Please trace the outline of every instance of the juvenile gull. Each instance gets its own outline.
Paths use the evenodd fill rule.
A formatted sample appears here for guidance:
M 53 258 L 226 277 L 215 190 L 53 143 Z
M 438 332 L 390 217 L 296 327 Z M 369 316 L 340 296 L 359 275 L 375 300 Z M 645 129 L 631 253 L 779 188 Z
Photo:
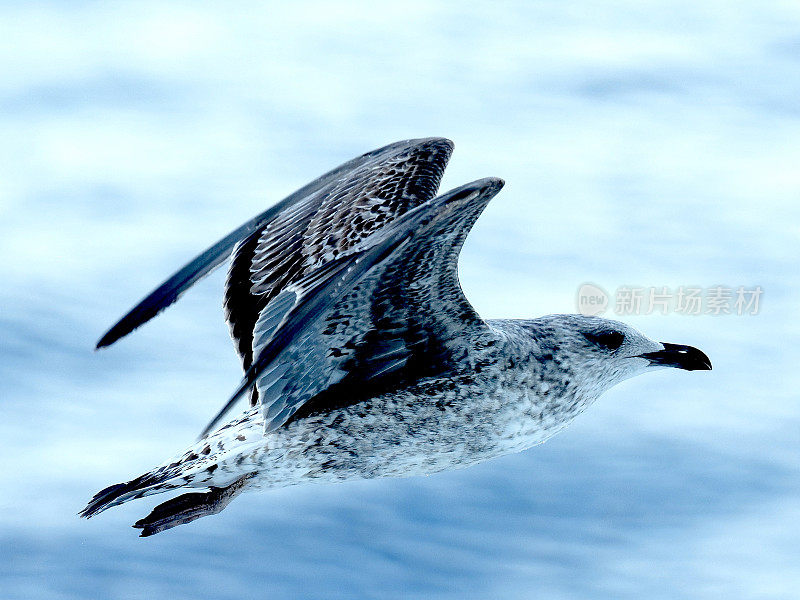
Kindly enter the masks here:
M 697 348 L 652 341 L 624 323 L 581 315 L 552 315 L 530 320 L 483 320 L 465 298 L 458 283 L 457 260 L 465 238 L 484 208 L 504 185 L 500 178 L 481 179 L 434 197 L 454 145 L 446 139 L 431 138 L 399 142 L 366 154 L 331 171 L 237 229 L 177 272 L 118 322 L 98 341 L 98 348 L 115 342 L 174 302 L 182 292 L 233 254 L 225 289 L 225 314 L 246 374 L 239 387 L 196 442 L 181 455 L 128 482 L 109 487 L 95 495 L 80 515 L 89 517 L 128 500 L 180 488 L 201 489 L 169 500 L 134 525 L 144 537 L 222 510 L 240 491 L 312 482 L 426 474 L 469 465 L 542 443 L 567 425 L 602 393 L 624 380 L 657 367 L 711 370 L 710 360 Z M 249 396 L 250 408 L 215 430 L 239 398 Z

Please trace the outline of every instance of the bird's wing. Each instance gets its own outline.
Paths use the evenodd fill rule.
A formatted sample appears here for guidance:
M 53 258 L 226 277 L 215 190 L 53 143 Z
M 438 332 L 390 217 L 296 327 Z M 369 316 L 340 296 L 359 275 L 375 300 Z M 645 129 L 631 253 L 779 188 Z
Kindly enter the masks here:
M 215 269 L 229 256 L 236 245 L 244 240 L 253 239 L 256 233 L 273 221 L 290 213 L 312 214 L 310 206 L 319 206 L 331 190 L 339 189 L 348 182 L 353 174 L 371 170 L 380 171 L 381 166 L 389 162 L 396 162 L 398 156 L 414 152 L 415 148 L 429 144 L 437 145 L 448 157 L 453 145 L 446 140 L 421 139 L 397 142 L 367 153 L 343 164 L 315 180 L 244 224 L 201 253 L 166 280 L 125 315 L 101 337 L 97 344 L 98 349 L 112 344 L 152 318 L 172 304 L 192 285 Z
M 356 245 L 349 254 L 339 255 L 283 289 L 259 314 L 254 342 L 255 359 L 237 390 L 203 433 L 213 428 L 234 404 L 253 385 L 257 386 L 267 432 L 282 426 L 300 410 L 308 413 L 356 401 L 356 399 L 432 376 L 458 372 L 467 365 L 472 344 L 490 330 L 467 301 L 459 285 L 457 271 L 458 254 L 471 227 L 489 201 L 503 187 L 500 179 L 483 179 L 456 189 L 413 209 Z
M 355 167 L 304 201 L 287 207 L 241 242 L 236 248 L 226 284 L 225 301 L 226 317 L 245 370 L 251 366 L 253 358 L 253 339 L 263 335 L 262 311 L 288 286 L 298 282 L 327 263 L 352 253 L 361 241 L 409 210 L 433 198 L 452 150 L 452 143 L 443 139 L 431 138 L 423 140 L 414 140 L 398 145 Z

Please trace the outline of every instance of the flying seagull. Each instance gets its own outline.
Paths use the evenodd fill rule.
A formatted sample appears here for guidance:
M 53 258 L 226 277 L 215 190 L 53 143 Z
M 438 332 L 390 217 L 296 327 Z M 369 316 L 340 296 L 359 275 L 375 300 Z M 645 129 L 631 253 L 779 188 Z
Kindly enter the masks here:
M 712 369 L 707 355 L 691 346 L 655 342 L 621 322 L 580 315 L 551 315 L 531 320 L 483 320 L 463 295 L 457 276 L 458 255 L 468 233 L 489 201 L 502 189 L 502 179 L 484 178 L 435 196 L 454 145 L 448 139 L 432 138 L 397 142 L 354 159 L 324 175 L 245 224 L 192 260 L 132 309 L 99 340 L 98 348 L 110 345 L 172 304 L 185 290 L 233 254 L 225 288 L 225 315 L 245 372 L 240 385 L 200 437 L 183 454 L 130 481 L 102 489 L 79 514 L 87 518 L 132 499 L 183 488 L 195 489 L 161 504 L 135 525 L 144 537 L 220 511 L 242 490 L 287 486 L 299 483 L 427 474 L 465 466 L 538 445 L 562 429 L 605 391 L 626 379 L 661 366 L 700 371 Z M 219 427 L 239 398 L 248 397 L 250 407 Z

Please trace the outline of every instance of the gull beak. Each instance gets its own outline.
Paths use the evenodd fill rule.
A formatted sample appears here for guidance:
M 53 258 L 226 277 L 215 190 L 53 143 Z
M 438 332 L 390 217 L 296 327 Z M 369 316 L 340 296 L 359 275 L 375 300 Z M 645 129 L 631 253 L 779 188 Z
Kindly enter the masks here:
M 664 349 L 660 351 L 645 353 L 638 356 L 649 360 L 651 365 L 655 365 L 673 367 L 691 371 L 694 370 L 711 370 L 712 366 L 710 360 L 706 354 L 694 347 L 686 345 L 680 345 L 668 343 L 662 343 Z

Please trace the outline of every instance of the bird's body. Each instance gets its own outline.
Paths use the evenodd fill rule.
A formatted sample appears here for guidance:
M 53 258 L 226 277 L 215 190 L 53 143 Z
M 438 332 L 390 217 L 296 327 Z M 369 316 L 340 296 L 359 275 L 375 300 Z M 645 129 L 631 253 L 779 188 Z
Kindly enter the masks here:
M 427 474 L 466 466 L 535 445 L 557 433 L 609 387 L 654 365 L 709 369 L 708 359 L 694 348 L 653 342 L 621 323 L 576 315 L 554 315 L 526 321 L 482 320 L 462 295 L 457 276 L 457 256 L 470 227 L 503 184 L 499 179 L 479 180 L 438 197 L 433 197 L 453 145 L 444 139 L 401 141 L 363 156 L 326 175 L 240 229 L 181 270 L 119 322 L 98 345 L 112 343 L 174 301 L 186 287 L 220 262 L 218 258 L 236 244 L 226 287 L 226 315 L 247 375 L 214 424 L 249 390 L 252 407 L 217 430 L 208 429 L 198 442 L 176 458 L 129 482 L 98 492 L 82 514 L 87 517 L 127 500 L 179 488 L 198 488 L 209 491 L 186 494 L 162 504 L 137 525 L 146 536 L 218 511 L 243 489 L 279 487 L 314 481 L 332 481 Z
M 409 386 L 365 398 L 343 398 L 334 406 L 321 408 L 264 436 L 264 419 L 258 407 L 253 407 L 163 466 L 164 474 L 175 473 L 176 483 L 201 487 L 229 485 L 246 473 L 251 477 L 248 486 L 259 488 L 281 487 L 309 481 L 338 481 L 369 478 L 426 475 L 449 469 L 464 467 L 541 443 L 567 425 L 597 397 L 563 378 L 564 370 L 554 374 L 528 331 L 536 322 L 488 321 L 493 331 L 475 344 L 475 353 L 466 361 L 463 375 L 425 378 Z M 190 480 L 181 479 L 191 473 Z

